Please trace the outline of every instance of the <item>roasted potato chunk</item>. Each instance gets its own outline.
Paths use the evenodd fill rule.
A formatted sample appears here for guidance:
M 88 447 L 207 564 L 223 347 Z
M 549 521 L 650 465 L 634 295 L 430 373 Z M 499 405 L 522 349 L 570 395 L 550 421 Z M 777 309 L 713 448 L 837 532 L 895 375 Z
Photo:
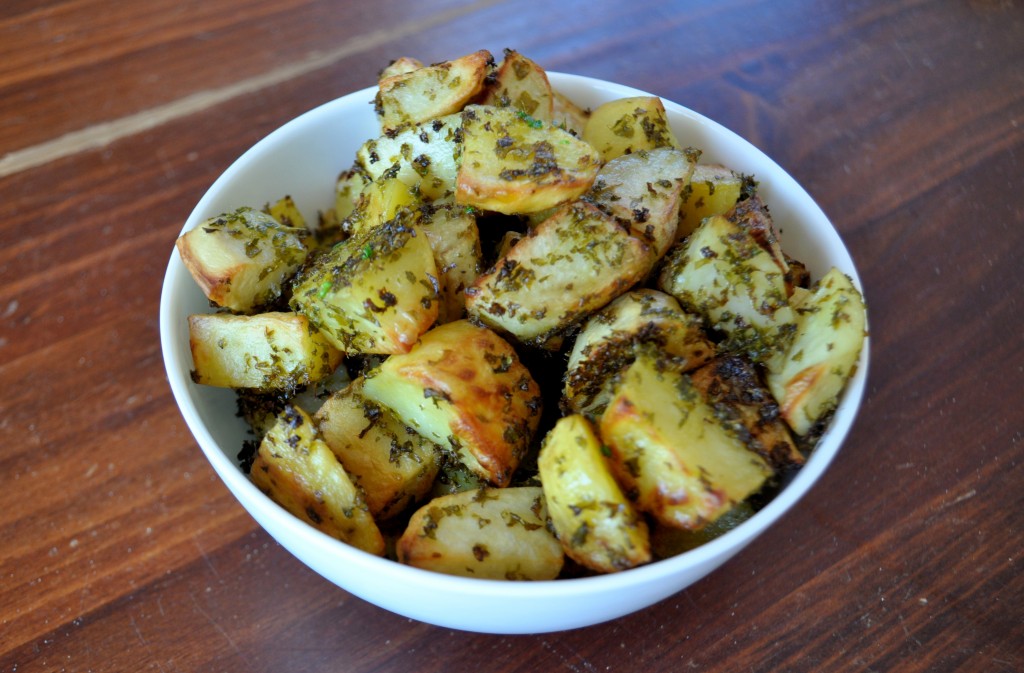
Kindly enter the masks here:
M 178 238 L 176 245 L 183 262 L 208 299 L 218 305 L 240 313 L 250 313 L 270 304 L 280 296 L 283 282 L 302 265 L 308 254 L 307 240 L 311 235 L 307 229 L 282 225 L 269 214 L 250 208 L 241 208 L 207 220 Z
M 719 421 L 731 429 L 734 435 L 742 438 L 747 448 L 755 452 L 777 471 L 804 464 L 805 458 L 795 444 L 788 427 L 780 415 L 779 406 L 751 363 L 739 356 L 725 355 L 689 373 L 693 386 L 714 410 Z
M 440 461 L 440 447 L 414 432 L 391 412 L 362 395 L 363 379 L 356 379 L 347 388 L 332 395 L 325 401 L 313 418 L 325 442 L 336 455 L 354 482 L 363 491 L 369 512 L 378 520 L 387 519 L 401 512 L 428 493 L 438 472 Z
M 470 470 L 495 486 L 506 486 L 526 452 L 538 425 L 542 405 L 538 386 L 511 346 L 491 330 L 460 319 L 428 331 L 409 353 L 390 357 L 368 375 L 363 387 L 364 395 L 390 410 L 419 433 L 455 453 Z
M 535 119 L 550 123 L 554 121 L 553 110 L 553 92 L 545 71 L 532 60 L 513 50 L 506 50 L 503 61 L 496 71 L 493 81 L 487 87 L 482 104 L 499 107 L 509 107 L 522 112 Z
M 389 133 L 364 143 L 357 152 L 356 163 L 360 171 L 373 181 L 388 177 L 399 179 L 422 200 L 428 202 L 439 200 L 449 202 L 454 199 L 459 160 L 462 150 L 462 117 L 456 114 L 436 118 L 424 123 L 406 127 L 394 133 Z
M 553 91 L 553 123 L 578 137 L 583 137 L 585 127 L 590 115 L 590 111 L 579 106 L 558 91 Z
M 754 180 L 750 177 L 739 174 L 724 166 L 717 164 L 697 164 L 693 172 L 688 187 L 684 191 L 676 239 L 680 240 L 691 234 L 706 217 L 726 214 L 743 198 L 753 194 L 755 190 Z
M 651 250 L 643 241 L 632 236 L 612 218 L 593 205 L 585 202 L 576 202 L 562 208 L 514 245 L 493 269 L 479 277 L 467 291 L 467 310 L 469 315 L 528 344 L 543 345 L 630 288 L 646 274 L 650 266 Z
M 566 554 L 585 567 L 602 572 L 613 572 L 637 566 L 651 560 L 647 523 L 627 499 L 615 480 L 602 452 L 602 445 L 588 420 L 578 414 L 561 418 L 545 437 L 538 461 L 539 471 L 548 510 L 556 533 Z
M 680 147 L 669 125 L 665 108 L 661 99 L 653 96 L 640 96 L 619 99 L 607 102 L 594 109 L 584 128 L 583 138 L 598 151 L 605 162 L 622 155 L 643 150 L 651 150 L 661 147 Z
M 624 374 L 621 383 L 600 420 L 600 436 L 611 451 L 610 461 L 617 478 L 638 508 L 649 513 L 664 525 L 687 529 L 702 528 L 760 489 L 773 472 L 761 456 L 751 450 L 727 427 L 718 420 L 714 410 L 694 387 L 687 376 L 649 354 L 641 353 Z
M 384 540 L 365 503 L 362 495 L 334 454 L 321 438 L 311 418 L 299 408 L 289 405 L 284 409 L 259 446 L 250 471 L 250 477 L 253 483 L 279 504 L 295 516 L 325 533 L 372 554 L 383 555 Z
M 543 122 L 511 108 L 471 105 L 463 111 L 463 149 L 457 179 L 456 201 L 460 204 L 503 213 L 527 213 L 545 209 L 575 198 L 587 190 L 596 176 L 600 163 L 599 158 L 593 148 L 564 130 Z
M 636 236 L 650 245 L 656 259 L 660 259 L 675 241 L 681 195 L 688 184 L 700 153 L 692 149 L 684 151 L 669 147 L 641 150 L 612 159 L 601 168 L 587 198 L 621 222 Z
M 564 562 L 562 547 L 549 529 L 543 493 L 541 487 L 515 487 L 502 489 L 476 489 L 436 498 L 419 509 L 413 516 L 397 544 L 397 555 L 400 562 L 416 567 L 441 573 L 486 579 L 527 580 L 550 580 L 558 577 Z
M 306 316 L 336 347 L 346 353 L 406 353 L 436 319 L 438 312 L 438 275 L 432 250 L 426 236 L 408 223 L 409 218 L 400 217 L 347 239 L 324 253 L 295 286 L 291 302 L 292 308 Z
M 676 300 L 669 295 L 650 289 L 637 289 L 622 295 L 586 321 L 576 338 L 567 367 L 562 405 L 565 409 L 591 417 L 599 416 L 604 410 L 622 371 L 636 358 L 637 352 L 647 348 L 674 360 L 674 366 L 684 372 L 708 362 L 715 353 L 715 346 L 704 333 L 700 319 L 683 311 Z
M 401 57 L 390 62 L 379 74 L 378 81 L 384 80 L 399 75 L 406 74 L 425 66 L 419 59 L 411 57 Z
M 780 250 L 766 210 L 756 196 L 741 203 L 726 216 L 713 216 L 706 219 L 690 237 L 667 256 L 658 282 L 661 289 L 677 298 L 685 309 L 703 316 L 710 325 L 727 336 L 721 350 L 744 354 L 754 362 L 764 362 L 779 352 L 785 352 L 792 339 L 796 318 L 788 302 L 789 289 L 786 281 L 788 266 Z
M 341 362 L 342 354 L 301 315 L 285 312 L 269 312 L 251 316 L 222 314 L 193 314 L 188 319 L 193 366 L 192 377 L 195 382 L 206 385 L 231 388 L 249 388 L 262 391 L 279 390 L 293 390 L 330 376 Z
M 466 209 L 451 205 L 423 208 L 420 227 L 429 241 L 434 254 L 441 289 L 438 322 L 443 323 L 464 318 L 466 313 L 466 300 L 465 291 L 482 272 L 482 254 L 480 237 L 475 214 Z
M 417 124 L 459 111 L 482 91 L 486 77 L 490 74 L 494 66 L 493 56 L 487 50 L 481 50 L 457 59 L 392 75 L 379 81 L 375 104 L 384 132 L 394 130 L 404 125 Z
M 833 267 L 796 307 L 797 321 L 796 333 L 786 354 L 769 361 L 767 380 L 769 387 L 780 405 L 782 415 L 797 435 L 804 435 L 820 420 L 835 408 L 840 394 L 855 370 L 866 334 L 866 310 L 862 296 L 847 276 Z

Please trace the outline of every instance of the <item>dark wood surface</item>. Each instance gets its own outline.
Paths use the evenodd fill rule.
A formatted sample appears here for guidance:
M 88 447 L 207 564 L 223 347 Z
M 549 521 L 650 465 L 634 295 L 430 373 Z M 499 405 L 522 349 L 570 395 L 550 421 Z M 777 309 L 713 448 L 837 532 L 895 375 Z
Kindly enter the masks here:
M 1024 394 L 1024 6 L 1016 0 L 852 2 L 514 2 L 265 0 L 106 2 L 99 0 L 7 0 L 0 13 L 0 671 L 577 671 L 1024 671 Z M 872 325 L 872 361 L 863 411 L 837 460 L 809 496 L 774 528 L 709 578 L 649 609 L 607 624 L 558 634 L 508 637 L 453 632 L 395 616 L 334 588 L 275 544 L 235 502 L 207 465 L 171 398 L 160 355 L 157 313 L 163 271 L 182 223 L 207 187 L 248 146 L 287 120 L 327 100 L 373 83 L 380 67 L 401 54 L 435 62 L 483 48 L 498 52 L 514 46 L 549 69 L 619 81 L 672 99 L 724 123 L 762 148 L 806 186 L 845 237 L 864 281 Z

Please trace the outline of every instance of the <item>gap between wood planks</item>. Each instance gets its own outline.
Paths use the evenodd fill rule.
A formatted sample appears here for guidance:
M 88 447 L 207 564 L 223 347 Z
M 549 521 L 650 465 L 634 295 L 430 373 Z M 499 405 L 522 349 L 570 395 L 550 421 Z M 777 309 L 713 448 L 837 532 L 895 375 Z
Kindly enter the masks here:
M 302 61 L 284 66 L 215 90 L 201 91 L 163 105 L 124 117 L 71 132 L 52 140 L 11 152 L 0 158 L 0 178 L 4 177 L 82 152 L 103 147 L 118 140 L 213 107 L 237 97 L 255 92 L 307 74 L 335 63 L 350 56 L 415 33 L 456 19 L 492 5 L 498 4 L 504 0 L 483 0 L 467 6 L 451 9 L 424 19 L 354 37 L 338 48 L 324 53 L 314 54 Z

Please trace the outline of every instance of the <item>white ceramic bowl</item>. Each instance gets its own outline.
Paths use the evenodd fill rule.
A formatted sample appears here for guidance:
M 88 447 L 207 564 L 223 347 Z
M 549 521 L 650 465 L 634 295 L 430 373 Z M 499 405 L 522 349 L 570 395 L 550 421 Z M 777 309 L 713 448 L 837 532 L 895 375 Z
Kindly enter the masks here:
M 241 504 L 271 536 L 309 567 L 343 589 L 389 611 L 432 624 L 464 630 L 505 634 L 550 632 L 596 624 L 645 608 L 679 591 L 707 575 L 746 546 L 804 496 L 834 458 L 857 413 L 865 384 L 868 350 L 866 343 L 859 368 L 846 390 L 830 428 L 808 462 L 784 490 L 752 518 L 721 537 L 691 552 L 618 574 L 544 582 L 507 582 L 456 577 L 428 572 L 369 555 L 325 535 L 288 514 L 257 489 L 240 470 L 235 457 L 247 433 L 244 423 L 235 416 L 233 392 L 195 385 L 190 378 L 191 361 L 186 315 L 211 309 L 175 252 L 171 254 L 162 291 L 160 325 L 163 353 L 170 385 L 186 422 L 212 466 Z M 351 165 L 358 146 L 379 132 L 371 102 L 376 89 L 368 88 L 329 102 L 289 122 L 252 147 L 220 176 L 193 210 L 182 231 L 189 230 L 208 217 L 245 205 L 258 206 L 289 193 L 314 221 L 318 210 L 332 206 L 335 177 Z M 807 264 L 816 279 L 834 265 L 860 285 L 852 260 L 829 220 L 805 191 L 787 173 L 754 146 L 718 124 L 682 106 L 664 102 L 679 142 L 703 149 L 703 162 L 719 162 L 758 178 L 760 190 L 781 230 L 785 250 Z M 610 99 L 643 94 L 632 88 L 578 76 L 550 73 L 551 84 L 581 106 L 592 107 Z

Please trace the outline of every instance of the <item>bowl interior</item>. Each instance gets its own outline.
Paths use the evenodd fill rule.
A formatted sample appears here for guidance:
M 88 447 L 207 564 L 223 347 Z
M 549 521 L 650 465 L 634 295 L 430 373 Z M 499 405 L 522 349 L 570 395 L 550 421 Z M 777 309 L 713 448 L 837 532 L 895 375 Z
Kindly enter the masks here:
M 869 352 L 866 341 L 859 368 L 843 395 L 832 424 L 806 465 L 775 499 L 748 521 L 714 541 L 685 554 L 621 573 L 581 579 L 516 583 L 443 576 L 374 557 L 326 536 L 289 515 L 256 489 L 239 469 L 236 455 L 248 433 L 244 422 L 236 417 L 233 392 L 194 384 L 190 379 L 191 359 L 186 318 L 191 313 L 210 312 L 208 303 L 174 251 L 168 263 L 161 300 L 160 331 L 168 380 L 186 422 L 216 472 L 249 513 L 284 546 L 307 565 L 347 591 L 397 613 L 434 624 L 475 631 L 502 633 L 546 632 L 589 625 L 627 614 L 673 594 L 716 568 L 784 514 L 812 486 L 836 454 L 853 421 L 863 393 Z M 308 220 L 316 221 L 318 211 L 332 206 L 335 178 L 351 165 L 358 146 L 379 133 L 372 103 L 375 88 L 368 88 L 325 104 L 282 126 L 239 158 L 209 189 L 183 226 L 183 233 L 207 218 L 246 205 L 257 207 L 287 194 L 292 196 Z M 780 230 L 784 250 L 806 263 L 815 279 L 835 265 L 861 287 L 853 262 L 834 228 L 812 198 L 777 164 L 745 140 L 716 123 L 680 105 L 665 101 L 671 124 L 681 143 L 702 149 L 702 161 L 720 163 L 754 176 Z M 607 100 L 644 93 L 632 88 L 578 76 L 549 73 L 552 85 L 582 107 L 593 107 Z

